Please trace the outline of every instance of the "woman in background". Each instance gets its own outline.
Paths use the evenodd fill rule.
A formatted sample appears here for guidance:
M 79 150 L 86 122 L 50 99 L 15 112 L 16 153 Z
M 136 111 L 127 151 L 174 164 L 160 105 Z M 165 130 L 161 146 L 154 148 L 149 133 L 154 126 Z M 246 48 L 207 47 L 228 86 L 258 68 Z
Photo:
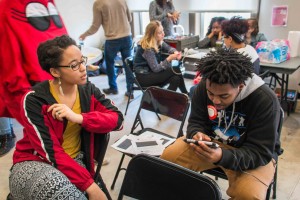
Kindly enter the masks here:
M 86 194 L 89 199 L 105 200 L 106 196 L 93 179 L 94 173 L 94 134 L 103 134 L 122 128 L 123 116 L 121 112 L 112 104 L 111 100 L 105 98 L 98 88 L 87 80 L 86 64 L 87 58 L 83 56 L 75 41 L 68 36 L 64 35 L 40 44 L 37 50 L 39 63 L 43 69 L 53 76 L 53 80 L 45 81 L 38 84 L 33 87 L 33 91 L 27 92 L 23 98 L 23 109 L 20 114 L 24 122 L 24 137 L 17 142 L 16 149 L 13 156 L 13 165 L 9 179 L 10 195 L 12 199 L 20 200 L 33 199 L 87 199 Z
M 251 18 L 247 20 L 249 27 L 248 31 L 246 35 L 246 43 L 250 45 L 255 48 L 256 48 L 257 43 L 261 41 L 267 41 L 267 39 L 263 33 L 259 33 L 259 28 L 257 19 L 253 18 Z
M 140 41 L 138 45 L 136 55 L 134 61 L 134 67 L 137 79 L 142 87 L 157 86 L 163 86 L 169 84 L 168 89 L 175 91 L 179 88 L 181 92 L 187 94 L 187 90 L 185 86 L 184 80 L 179 67 L 172 68 L 172 60 L 180 60 L 182 56 L 176 49 L 171 47 L 163 41 L 164 35 L 164 31 L 162 26 L 159 21 L 155 20 L 156 21 L 152 21 L 147 25 L 144 37 Z M 166 59 L 161 58 L 163 57 L 162 53 L 169 54 Z
M 243 54 L 248 55 L 251 59 L 252 64 L 253 62 L 254 72 L 258 75 L 260 72 L 260 64 L 259 57 L 256 51 L 252 46 L 245 44 L 245 36 L 248 31 L 249 26 L 247 20 L 243 19 L 239 17 L 234 17 L 229 20 L 226 20 L 222 22 L 221 26 L 224 37 L 224 43 L 227 49 L 228 48 L 232 48 Z
M 221 24 L 224 19 L 225 21 L 225 18 L 223 17 L 214 17 L 213 19 L 212 17 L 210 24 L 208 28 L 208 31 L 205 38 L 199 41 L 198 46 L 199 48 L 203 48 L 216 47 L 217 41 L 222 45 L 222 35 Z
M 174 24 L 178 24 L 178 21 L 180 16 L 180 12 L 176 11 L 173 4 L 172 0 L 155 0 L 150 3 L 149 12 L 150 17 L 150 21 L 155 20 L 156 20 L 160 21 L 163 27 L 165 34 L 165 36 L 173 36 L 174 34 L 173 26 Z

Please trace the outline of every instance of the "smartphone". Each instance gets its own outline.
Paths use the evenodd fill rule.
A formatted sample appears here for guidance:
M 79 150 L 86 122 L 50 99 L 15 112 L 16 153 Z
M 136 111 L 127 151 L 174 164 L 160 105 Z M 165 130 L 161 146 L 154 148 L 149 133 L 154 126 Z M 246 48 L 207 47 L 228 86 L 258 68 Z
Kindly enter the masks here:
M 217 143 L 208 141 L 200 141 L 203 142 L 205 144 L 209 147 L 215 149 L 219 147 L 219 145 Z M 192 143 L 198 145 L 199 145 L 197 140 L 192 139 L 188 139 L 186 138 L 185 137 L 184 142 L 188 143 Z

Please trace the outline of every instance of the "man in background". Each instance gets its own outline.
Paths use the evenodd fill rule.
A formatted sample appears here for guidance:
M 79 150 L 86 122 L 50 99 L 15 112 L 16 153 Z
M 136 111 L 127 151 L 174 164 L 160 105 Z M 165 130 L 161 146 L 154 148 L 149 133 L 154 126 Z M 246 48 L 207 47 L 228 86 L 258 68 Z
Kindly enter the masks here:
M 129 96 L 129 92 L 132 88 L 133 78 L 130 73 L 125 66 L 124 60 L 132 55 L 132 43 L 131 28 L 130 23 L 132 19 L 131 14 L 129 10 L 125 0 L 95 0 L 93 7 L 93 20 L 92 24 L 88 30 L 80 36 L 80 39 L 83 40 L 87 37 L 97 32 L 102 24 L 104 30 L 106 39 L 104 51 L 104 57 L 107 67 L 107 71 L 109 88 L 102 90 L 106 94 L 118 94 L 118 87 L 116 81 L 116 76 L 114 68 L 114 59 L 120 50 L 123 62 L 123 67 L 125 68 L 127 88 L 127 93 L 126 91 L 125 96 Z M 133 96 L 129 97 L 133 99 Z

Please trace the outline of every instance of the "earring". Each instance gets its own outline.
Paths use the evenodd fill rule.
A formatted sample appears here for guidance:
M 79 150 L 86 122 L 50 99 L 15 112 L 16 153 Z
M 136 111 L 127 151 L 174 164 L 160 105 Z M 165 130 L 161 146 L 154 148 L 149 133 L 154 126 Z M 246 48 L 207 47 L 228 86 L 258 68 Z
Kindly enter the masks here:
M 63 97 L 64 95 L 64 93 L 62 88 L 61 85 L 62 84 L 60 78 L 58 78 L 59 90 L 60 93 Z

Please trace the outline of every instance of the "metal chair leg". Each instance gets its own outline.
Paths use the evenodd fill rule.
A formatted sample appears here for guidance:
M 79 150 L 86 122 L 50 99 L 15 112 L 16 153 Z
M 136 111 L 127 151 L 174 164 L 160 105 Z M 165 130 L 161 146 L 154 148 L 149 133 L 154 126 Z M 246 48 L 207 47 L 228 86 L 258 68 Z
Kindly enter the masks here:
M 115 175 L 112 183 L 111 188 L 113 190 L 117 179 L 121 170 L 122 170 L 121 166 L 122 166 L 123 161 L 125 157 L 125 154 L 122 155 L 122 156 L 119 164 Z

